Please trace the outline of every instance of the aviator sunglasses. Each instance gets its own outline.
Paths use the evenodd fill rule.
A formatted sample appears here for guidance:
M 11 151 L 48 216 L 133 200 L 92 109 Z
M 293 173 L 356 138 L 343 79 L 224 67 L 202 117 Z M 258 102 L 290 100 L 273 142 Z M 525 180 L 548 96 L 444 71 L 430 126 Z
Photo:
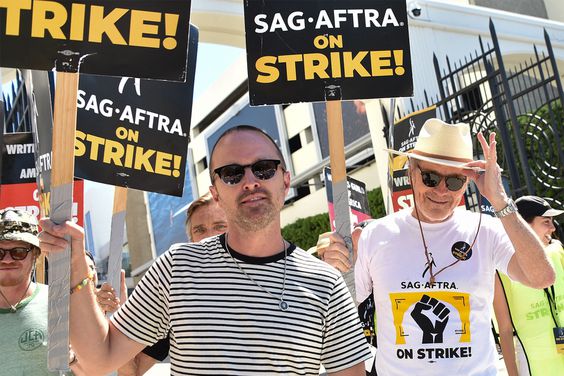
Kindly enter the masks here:
M 264 180 L 272 179 L 276 173 L 277 169 L 281 162 L 280 160 L 263 159 L 249 165 L 231 164 L 214 169 L 214 173 L 218 175 L 223 182 L 228 185 L 235 185 L 241 182 L 245 174 L 245 169 L 250 168 L 253 174 L 257 179 Z
M 4 249 L 0 248 L 0 260 L 3 260 L 6 254 L 10 253 L 12 259 L 15 260 L 19 261 L 25 259 L 31 250 L 30 248 L 22 247 L 14 247 L 16 248 L 8 249 Z
M 425 186 L 432 188 L 437 187 L 444 178 L 447 189 L 454 192 L 460 190 L 464 185 L 468 177 L 456 175 L 452 176 L 444 176 L 434 172 L 422 170 L 418 165 L 422 178 L 422 180 Z

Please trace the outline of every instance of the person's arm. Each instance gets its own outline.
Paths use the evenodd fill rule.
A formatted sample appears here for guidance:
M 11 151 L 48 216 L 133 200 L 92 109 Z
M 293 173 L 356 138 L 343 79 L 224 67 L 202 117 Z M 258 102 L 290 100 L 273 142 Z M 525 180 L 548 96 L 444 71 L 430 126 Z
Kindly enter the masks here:
M 515 254 L 511 257 L 507 270 L 509 275 L 512 279 L 532 288 L 542 288 L 547 287 L 554 283 L 555 273 L 545 254 L 542 244 L 534 232 L 518 213 L 512 213 L 501 218 L 501 222 L 515 250 Z M 480 192 L 493 206 L 496 211 L 504 209 L 507 205 L 508 199 L 501 178 L 501 169 L 497 163 L 495 133 L 490 133 L 488 144 L 481 132 L 478 137 L 486 160 L 475 161 L 466 165 L 470 167 L 478 167 L 485 170 L 484 174 L 471 170 L 464 170 L 466 175 L 475 182 Z
M 140 352 L 140 353 L 136 355 L 135 361 L 137 365 L 137 371 L 136 376 L 141 376 L 145 374 L 154 364 L 158 361 L 150 356 L 149 356 L 142 352 Z
M 82 367 L 88 375 L 106 374 L 117 369 L 145 347 L 145 345 L 130 339 L 114 327 L 106 318 L 96 302 L 95 288 L 92 283 L 87 283 L 85 287 L 74 292 L 70 297 L 70 340 Z M 70 282 L 73 287 L 78 285 L 89 275 L 89 271 L 84 248 L 84 232 L 81 227 L 69 221 L 60 225 L 55 225 L 50 219 L 46 218 L 41 220 L 40 224 L 43 230 L 39 235 L 41 251 L 48 255 L 63 251 L 68 243 L 64 238 L 65 235 L 70 237 L 71 255 L 71 271 Z
M 328 376 L 365 376 L 366 374 L 364 362 L 362 362 L 343 370 L 337 372 L 329 373 L 328 372 Z
M 499 337 L 500 345 L 507 371 L 509 376 L 518 376 L 518 370 L 516 362 L 516 357 L 513 339 L 513 327 L 511 321 L 508 305 L 505 297 L 499 276 L 496 274 L 495 278 L 494 297 L 493 306 L 497 323 L 498 323 Z

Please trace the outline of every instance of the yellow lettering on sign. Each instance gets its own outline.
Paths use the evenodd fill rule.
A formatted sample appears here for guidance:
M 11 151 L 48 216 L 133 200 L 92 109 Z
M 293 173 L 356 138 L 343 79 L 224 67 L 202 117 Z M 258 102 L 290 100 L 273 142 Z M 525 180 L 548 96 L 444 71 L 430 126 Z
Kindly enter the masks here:
M 132 141 L 136 143 L 138 143 L 139 135 L 139 131 L 138 131 L 120 126 L 116 130 L 116 135 L 119 139 L 123 140 Z
M 171 50 L 177 47 L 177 43 L 174 37 L 176 34 L 179 19 L 179 15 L 175 14 L 165 14 L 165 32 L 167 36 L 163 41 L 163 45 L 166 49 Z
M 49 31 L 50 35 L 55 39 L 66 39 L 62 29 L 67 20 L 67 12 L 64 6 L 56 2 L 50 1 L 35 1 L 34 4 L 32 14 L 32 23 L 31 36 L 38 38 L 45 38 L 45 31 Z
M 137 147 L 137 151 L 135 160 L 134 165 L 134 169 L 139 170 L 144 170 L 149 172 L 153 172 L 154 171 L 152 165 L 151 167 L 150 159 L 156 151 L 151 149 L 144 151 L 143 148 Z
M 341 65 L 340 54 L 337 52 L 332 52 L 330 53 L 331 65 L 331 77 L 334 78 L 341 78 L 342 76 L 342 70 Z
M 113 9 L 108 15 L 104 16 L 104 7 L 100 6 L 92 6 L 91 9 L 89 35 L 89 42 L 102 43 L 102 35 L 106 34 L 112 44 L 123 45 L 127 45 L 127 43 L 117 28 L 118 27 L 114 24 L 129 11 L 127 9 L 119 8 Z
M 75 136 L 75 148 L 74 153 L 76 157 L 82 157 L 86 152 L 86 147 L 84 143 L 81 141 L 85 140 L 86 136 L 84 132 L 77 130 L 76 129 Z
M 20 23 L 20 15 L 22 10 L 30 10 L 32 7 L 32 0 L 0 0 L 0 8 L 5 8 L 7 11 L 6 27 L 5 31 L 6 35 L 10 35 L 15 36 L 19 35 Z
M 130 30 L 131 30 L 129 42 L 131 46 L 149 47 L 156 48 L 160 48 L 160 39 L 147 37 L 145 36 L 150 34 L 154 35 L 158 34 L 158 24 L 148 24 L 146 21 L 158 23 L 161 19 L 161 13 L 133 10 L 131 14 L 131 25 Z
M 91 144 L 91 149 L 89 158 L 92 160 L 97 160 L 98 158 L 99 147 L 104 144 L 104 139 L 100 137 L 89 134 L 86 136 L 86 140 L 90 142 Z
M 331 48 L 343 48 L 343 44 L 342 35 L 336 35 L 338 36 L 330 35 L 319 35 L 314 38 L 313 42 L 314 46 L 318 49 L 324 49 L 328 47 Z
M 302 55 L 281 55 L 283 56 L 279 56 L 278 61 L 286 65 L 286 72 L 287 80 L 290 81 L 294 81 L 297 79 L 296 68 L 296 63 L 302 61 Z
M 156 155 L 155 164 L 155 173 L 166 175 L 170 176 L 170 169 L 173 156 L 172 154 L 168 153 L 161 152 Z
M 322 54 L 318 53 L 313 53 L 309 54 L 304 54 L 304 62 L 305 80 L 314 79 L 316 74 L 319 78 L 324 79 L 329 78 L 329 76 L 326 72 L 327 67 L 328 69 L 329 62 L 326 56 Z
M 151 149 L 146 149 L 142 147 L 116 140 L 106 139 L 77 130 L 75 138 L 75 157 L 86 157 L 92 160 L 119 167 L 124 167 L 146 172 L 178 178 L 181 174 L 180 170 L 182 161 L 182 156 Z M 116 132 L 119 139 L 135 141 L 136 143 L 137 131 L 128 130 L 123 127 L 117 127 Z
M 105 140 L 105 144 L 103 158 L 103 163 L 111 164 L 122 167 L 121 158 L 124 154 L 124 148 L 119 142 L 107 139 L 109 140 Z
M 276 64 L 277 58 L 273 56 L 263 56 L 256 61 L 256 68 L 258 72 L 263 73 L 258 75 L 256 79 L 258 83 L 271 83 L 276 81 L 279 77 L 279 72 L 277 68 L 272 65 Z
M 372 71 L 373 76 L 393 76 L 393 71 L 391 68 L 391 51 L 371 51 L 370 56 Z
M 256 82 L 263 84 L 273 83 L 280 79 L 282 73 L 286 73 L 286 81 L 311 80 L 318 79 L 368 77 L 400 76 L 406 73 L 403 63 L 404 50 L 384 50 L 382 51 L 332 51 L 328 53 L 314 53 L 272 56 L 262 56 L 256 60 L 255 68 L 258 72 Z
M 168 50 L 174 50 L 177 46 L 176 36 L 180 19 L 180 14 L 165 13 L 135 9 L 113 8 L 108 6 L 94 5 L 73 2 L 67 10 L 68 4 L 53 0 L 0 0 L 0 9 L 5 9 L 6 19 L 0 21 L 0 28 L 6 28 L 1 32 L 8 36 L 30 36 L 34 38 L 47 38 L 98 43 L 109 42 L 115 45 L 127 45 L 136 47 L 159 48 L 163 47 Z M 21 30 L 21 19 L 25 12 L 30 13 L 31 22 L 30 30 Z M 63 31 L 68 29 L 68 35 Z
M 85 12 L 86 8 L 85 4 L 72 4 L 71 18 L 70 33 L 69 39 L 71 40 L 80 41 L 84 39 L 84 34 Z
M 361 51 L 353 57 L 352 52 L 344 52 L 343 55 L 344 77 L 354 77 L 356 71 L 361 77 L 370 77 L 370 74 L 362 64 L 362 60 L 368 55 L 368 51 Z

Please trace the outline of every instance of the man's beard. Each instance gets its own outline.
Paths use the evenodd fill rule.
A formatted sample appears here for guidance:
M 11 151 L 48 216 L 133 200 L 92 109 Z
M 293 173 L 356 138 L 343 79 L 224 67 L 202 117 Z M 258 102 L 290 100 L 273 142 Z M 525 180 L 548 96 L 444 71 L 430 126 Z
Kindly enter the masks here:
M 259 189 L 251 192 L 247 192 L 243 194 L 238 198 L 238 202 L 241 202 L 244 198 L 253 194 L 260 193 L 266 196 L 262 201 L 260 206 L 250 208 L 240 207 L 235 216 L 235 221 L 244 231 L 257 231 L 263 229 L 276 219 L 279 213 L 272 199 L 272 195 L 268 191 Z
M 25 282 L 26 280 L 25 275 L 30 275 L 28 274 L 32 271 L 25 270 L 21 270 L 21 274 L 19 274 L 11 278 L 6 275 L 0 277 L 0 287 L 14 287 L 19 285 Z

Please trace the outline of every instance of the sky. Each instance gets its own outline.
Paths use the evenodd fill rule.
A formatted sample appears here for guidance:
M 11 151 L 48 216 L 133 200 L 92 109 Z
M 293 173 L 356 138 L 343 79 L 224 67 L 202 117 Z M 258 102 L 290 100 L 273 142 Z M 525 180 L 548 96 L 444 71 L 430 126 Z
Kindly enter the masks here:
M 198 53 L 196 67 L 196 73 L 194 89 L 194 97 L 195 101 L 223 72 L 245 51 L 243 49 L 239 48 L 208 43 L 200 43 L 198 47 Z

